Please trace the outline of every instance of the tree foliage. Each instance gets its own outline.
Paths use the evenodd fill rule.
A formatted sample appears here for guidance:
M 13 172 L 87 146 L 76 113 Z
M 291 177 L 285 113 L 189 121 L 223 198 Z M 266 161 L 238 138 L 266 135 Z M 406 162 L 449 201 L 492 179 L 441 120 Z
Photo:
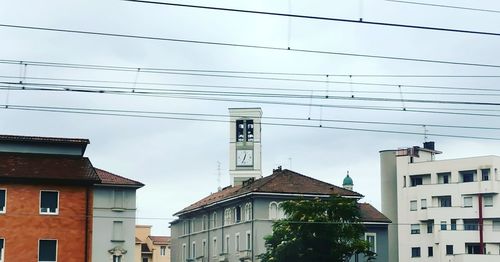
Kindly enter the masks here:
M 369 243 L 363 239 L 364 227 L 361 223 L 358 207 L 355 200 L 336 196 L 326 199 L 306 199 L 285 201 L 281 206 L 286 214 L 286 218 L 275 222 L 273 226 L 273 234 L 265 237 L 266 253 L 259 256 L 262 262 L 341 262 L 347 261 L 355 254 L 364 254 L 368 260 L 374 259 L 374 253 L 369 250 Z

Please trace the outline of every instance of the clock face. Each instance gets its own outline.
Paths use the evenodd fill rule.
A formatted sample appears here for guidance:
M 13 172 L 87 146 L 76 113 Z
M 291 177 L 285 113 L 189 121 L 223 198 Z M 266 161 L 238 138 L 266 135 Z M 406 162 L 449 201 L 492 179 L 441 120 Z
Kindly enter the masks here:
M 236 153 L 236 165 L 239 166 L 252 166 L 253 164 L 253 151 L 251 150 L 237 150 Z

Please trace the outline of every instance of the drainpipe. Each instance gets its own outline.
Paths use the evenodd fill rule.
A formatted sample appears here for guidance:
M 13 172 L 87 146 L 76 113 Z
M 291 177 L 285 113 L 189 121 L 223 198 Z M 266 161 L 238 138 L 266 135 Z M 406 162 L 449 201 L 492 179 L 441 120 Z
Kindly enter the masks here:
M 483 195 L 481 194 L 478 195 L 479 209 L 479 225 L 480 249 L 479 254 L 484 254 L 484 247 L 483 230 L 483 221 L 484 223 L 483 216 Z

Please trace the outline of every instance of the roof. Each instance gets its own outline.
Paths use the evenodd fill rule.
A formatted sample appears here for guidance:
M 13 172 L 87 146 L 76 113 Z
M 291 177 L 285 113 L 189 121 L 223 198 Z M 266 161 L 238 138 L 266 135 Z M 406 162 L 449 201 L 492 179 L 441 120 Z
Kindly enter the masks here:
M 145 186 L 142 183 L 137 181 L 120 176 L 104 170 L 97 168 L 95 168 L 97 174 L 101 181 L 100 184 L 107 185 L 122 186 L 137 187 L 139 188 Z
M 358 206 L 360 210 L 361 216 L 361 220 L 365 222 L 374 222 L 387 223 L 391 223 L 391 220 L 389 219 L 375 208 L 371 205 L 367 203 L 358 203 Z
M 49 181 L 68 182 L 84 182 L 94 183 L 101 182 L 89 159 L 85 157 L 73 157 L 53 155 L 31 154 L 3 153 L 0 156 L 0 181 L 19 180 L 25 180 L 31 182 Z
M 143 243 L 143 241 L 136 237 L 135 238 L 135 243 L 138 244 Z
M 289 194 L 304 195 L 304 194 L 313 195 L 337 195 L 360 198 L 364 196 L 356 192 L 333 185 L 301 174 L 287 169 L 278 169 L 273 171 L 272 175 L 256 180 L 252 183 L 248 183 L 243 186 L 229 186 L 218 192 L 212 194 L 191 205 L 176 213 L 175 215 L 188 212 L 211 205 L 224 200 L 241 196 L 251 193 Z
M 353 181 L 351 177 L 347 174 L 348 175 L 344 178 L 342 186 L 343 184 L 343 186 L 348 185 L 353 185 Z
M 152 241 L 154 245 L 166 245 L 170 244 L 170 237 L 168 236 L 149 236 L 149 237 Z
M 73 144 L 88 144 L 91 142 L 87 139 L 75 138 L 71 138 L 49 137 L 29 136 L 7 135 L 0 135 L 0 141 L 24 142 L 29 142 L 48 143 L 52 143 Z

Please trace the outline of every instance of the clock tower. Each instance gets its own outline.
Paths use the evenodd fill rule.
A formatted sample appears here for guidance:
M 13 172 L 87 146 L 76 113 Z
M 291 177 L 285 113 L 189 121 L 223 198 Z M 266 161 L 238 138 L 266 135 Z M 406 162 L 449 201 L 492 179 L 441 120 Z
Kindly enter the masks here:
M 262 177 L 261 164 L 261 124 L 262 110 L 259 108 L 229 108 L 230 122 L 229 172 L 232 186 L 241 184 L 246 180 L 252 178 L 257 179 Z

